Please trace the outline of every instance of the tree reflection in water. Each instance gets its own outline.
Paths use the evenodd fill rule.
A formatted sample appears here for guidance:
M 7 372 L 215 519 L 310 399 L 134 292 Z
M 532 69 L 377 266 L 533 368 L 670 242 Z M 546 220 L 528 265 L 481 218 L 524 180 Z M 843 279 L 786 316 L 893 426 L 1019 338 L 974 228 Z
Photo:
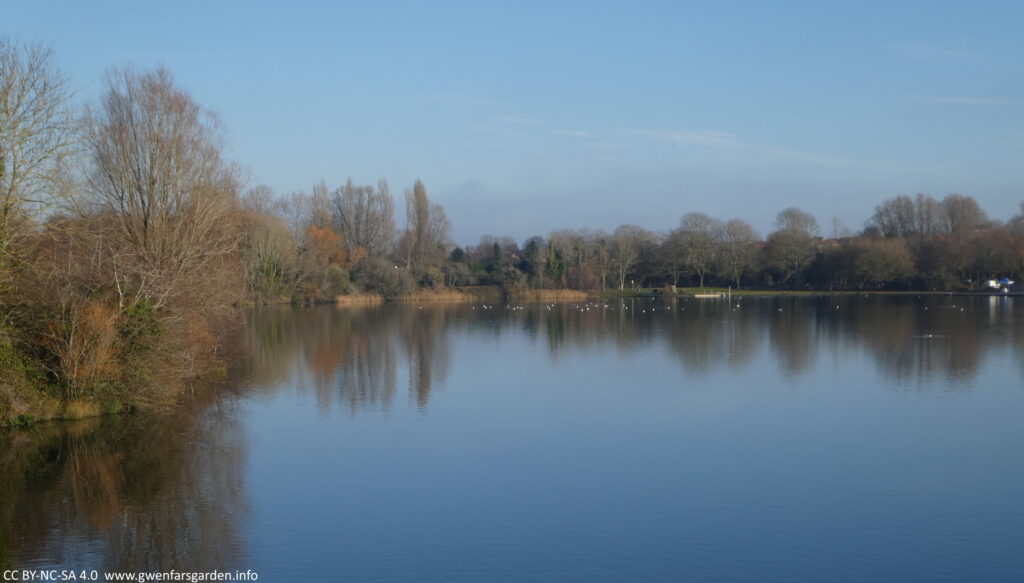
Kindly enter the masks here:
M 0 568 L 63 566 L 140 571 L 246 568 L 246 550 L 241 533 L 247 510 L 243 480 L 246 449 L 238 395 L 251 402 L 282 391 L 313 391 L 320 410 L 340 407 L 352 415 L 388 411 L 399 405 L 398 386 L 407 382 L 407 402 L 423 415 L 436 406 L 452 368 L 459 363 L 455 348 L 466 342 L 480 344 L 508 336 L 516 344 L 539 347 L 542 358 L 565 362 L 589 352 L 602 358 L 656 351 L 680 364 L 679 378 L 704 378 L 717 372 L 749 369 L 747 378 L 773 374 L 757 369 L 773 362 L 787 382 L 816 377 L 814 371 L 842 361 L 865 363 L 887 387 L 911 391 L 958 391 L 972 388 L 993 355 L 1010 355 L 1024 377 L 1024 314 L 1011 297 L 899 296 L 744 297 L 725 300 L 618 300 L 609 302 L 512 305 L 487 308 L 465 304 L 295 308 L 267 308 L 250 312 L 242 356 L 227 389 L 198 392 L 185 406 L 162 415 L 126 415 L 68 423 L 40 424 L 28 430 L 0 433 Z
M 253 354 L 247 370 L 257 386 L 272 387 L 274 380 L 312 387 L 325 411 L 337 402 L 353 412 L 391 409 L 401 371 L 408 371 L 408 398 L 424 411 L 435 386 L 447 379 L 453 358 L 451 337 L 455 334 L 490 338 L 519 333 L 534 343 L 543 342 L 551 359 L 565 359 L 581 352 L 613 349 L 624 356 L 641 350 L 666 349 L 682 366 L 684 375 L 699 377 L 722 369 L 750 367 L 767 347 L 785 378 L 795 381 L 808 374 L 822 358 L 836 359 L 850 351 L 865 353 L 875 364 L 876 372 L 899 387 L 933 390 L 937 380 L 954 387 L 969 387 L 989 349 L 1020 345 L 1021 323 L 1013 311 L 1013 299 L 952 296 L 852 296 L 735 297 L 730 300 L 658 300 L 630 299 L 576 303 L 512 305 L 487 308 L 465 304 L 399 305 L 340 308 L 331 306 L 312 309 L 269 309 L 254 313 L 249 330 Z
M 353 412 L 374 410 L 387 411 L 393 406 L 400 369 L 403 362 L 408 370 L 409 396 L 422 410 L 427 407 L 433 385 L 447 377 L 450 360 L 448 334 L 453 306 L 437 305 L 422 309 L 407 304 L 348 308 L 325 306 L 309 310 L 286 308 L 269 308 L 253 314 L 250 321 L 248 343 L 253 346 L 252 356 L 245 368 L 254 385 L 266 387 L 290 380 L 303 387 L 315 389 L 319 406 L 326 411 L 337 403 Z
M 247 512 L 241 480 L 245 455 L 233 399 L 222 391 L 218 396 L 210 392 L 167 414 L 111 416 L 68 423 L 42 423 L 28 430 L 0 434 L 0 564 L 4 568 L 57 567 L 98 569 L 108 571 L 152 571 L 180 569 L 187 565 L 190 570 L 219 569 L 244 566 L 245 552 L 238 527 Z

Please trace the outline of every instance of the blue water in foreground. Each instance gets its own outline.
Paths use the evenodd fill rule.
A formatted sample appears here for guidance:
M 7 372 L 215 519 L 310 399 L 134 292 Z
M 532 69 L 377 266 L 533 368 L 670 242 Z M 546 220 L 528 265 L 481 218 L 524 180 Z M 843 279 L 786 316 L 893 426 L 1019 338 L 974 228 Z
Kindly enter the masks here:
M 391 305 L 363 308 L 266 309 L 249 314 L 246 356 L 228 387 L 165 419 L 136 416 L 6 437 L 9 509 L 0 516 L 0 565 L 115 570 L 255 570 L 262 581 L 1024 581 L 1024 305 L 1022 299 L 900 296 L 661 301 L 630 300 L 603 305 Z

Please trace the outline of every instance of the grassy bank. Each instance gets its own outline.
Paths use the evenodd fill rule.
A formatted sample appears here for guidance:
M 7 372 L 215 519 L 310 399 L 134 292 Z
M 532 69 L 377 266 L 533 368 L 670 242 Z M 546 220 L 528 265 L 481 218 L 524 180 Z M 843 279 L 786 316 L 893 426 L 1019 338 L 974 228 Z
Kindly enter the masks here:
M 593 295 L 585 291 L 566 289 L 543 289 L 541 290 L 526 290 L 510 294 L 510 298 L 517 301 L 534 302 L 586 301 Z
M 407 302 L 420 302 L 424 303 L 437 302 L 443 302 L 458 303 L 463 302 L 498 301 L 502 296 L 501 288 L 495 286 L 468 286 L 461 287 L 434 289 L 419 289 L 399 297 L 396 301 Z
M 340 295 L 335 298 L 335 303 L 342 305 L 374 305 L 383 303 L 385 299 L 382 295 L 370 293 L 354 293 L 352 294 Z
M 425 289 L 412 292 L 402 296 L 396 301 L 413 302 L 492 302 L 497 303 L 505 300 L 521 302 L 585 301 L 593 295 L 584 291 L 565 289 L 524 290 L 511 292 L 506 292 L 498 286 L 467 286 L 458 288 L 436 289 Z
M 124 404 L 115 400 L 104 402 L 84 398 L 63 400 L 54 397 L 46 390 L 47 384 L 41 373 L 24 362 L 6 345 L 0 358 L 0 427 L 24 427 L 39 421 L 80 419 L 118 412 L 124 409 Z
M 462 287 L 433 289 L 419 289 L 390 300 L 379 294 L 357 293 L 337 296 L 335 303 L 342 305 L 376 305 L 387 301 L 404 302 L 437 303 L 483 302 L 498 303 L 507 299 L 522 302 L 585 301 L 594 295 L 584 291 L 564 289 L 522 290 L 508 293 L 498 286 L 466 286 Z
M 6 412 L 0 426 L 13 427 L 26 427 L 39 421 L 68 420 L 77 420 L 90 418 L 108 414 L 118 414 L 126 409 L 120 401 L 105 403 L 81 399 L 64 402 L 49 397 L 42 393 L 37 392 L 17 400 L 13 406 Z

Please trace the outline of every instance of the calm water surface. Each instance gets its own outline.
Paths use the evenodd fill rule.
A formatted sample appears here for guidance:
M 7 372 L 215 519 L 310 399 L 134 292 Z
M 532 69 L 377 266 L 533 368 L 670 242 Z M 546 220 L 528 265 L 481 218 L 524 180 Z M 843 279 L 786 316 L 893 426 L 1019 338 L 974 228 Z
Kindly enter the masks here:
M 0 434 L 0 567 L 120 570 L 256 570 L 262 581 L 1023 581 L 1024 560 L 1024 298 L 902 297 L 751 298 L 670 303 L 636 300 L 608 305 L 438 306 L 393 305 L 365 308 L 271 309 L 250 313 L 246 358 L 226 388 L 163 417 L 125 416 Z

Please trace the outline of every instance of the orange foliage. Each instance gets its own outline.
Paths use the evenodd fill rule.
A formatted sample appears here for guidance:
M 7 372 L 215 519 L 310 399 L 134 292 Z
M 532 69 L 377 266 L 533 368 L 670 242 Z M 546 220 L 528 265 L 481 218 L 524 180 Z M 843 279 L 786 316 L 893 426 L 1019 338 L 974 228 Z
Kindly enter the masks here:
M 213 365 L 216 361 L 217 352 L 219 348 L 217 338 L 208 321 L 200 315 L 193 313 L 185 315 L 183 332 L 185 355 L 185 374 L 190 377 L 196 376 Z
M 330 227 L 319 228 L 314 225 L 309 225 L 307 233 L 311 253 L 320 265 L 325 267 L 334 264 L 347 269 L 353 263 L 350 259 L 342 244 L 342 235 L 335 233 Z
M 115 360 L 116 350 L 118 310 L 98 301 L 91 301 L 79 311 L 68 314 L 65 320 L 53 323 L 52 347 L 59 360 L 63 376 L 74 387 L 103 378 L 112 378 L 117 376 L 118 368 Z
M 348 264 L 343 264 L 342 267 L 346 269 L 350 269 L 360 263 L 368 254 L 366 248 L 362 246 L 358 246 L 349 253 Z

